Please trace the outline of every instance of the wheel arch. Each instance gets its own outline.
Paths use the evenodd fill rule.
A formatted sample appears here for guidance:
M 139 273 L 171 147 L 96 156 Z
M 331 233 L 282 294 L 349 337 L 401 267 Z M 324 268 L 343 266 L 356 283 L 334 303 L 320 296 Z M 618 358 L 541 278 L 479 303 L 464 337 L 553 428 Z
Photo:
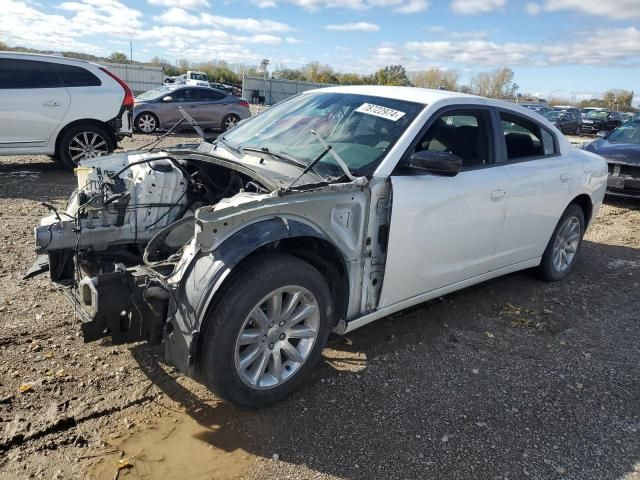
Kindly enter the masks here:
M 167 321 L 168 328 L 165 333 L 165 357 L 177 368 L 191 376 L 195 375 L 195 366 L 199 351 L 201 331 L 206 328 L 205 320 L 208 312 L 224 294 L 236 275 L 248 267 L 255 256 L 269 252 L 286 253 L 306 261 L 320 272 L 327 281 L 335 308 L 332 319 L 335 323 L 346 314 L 349 298 L 349 280 L 346 262 L 339 250 L 321 231 L 304 221 L 279 217 L 275 217 L 253 223 L 234 233 L 212 252 L 202 252 L 198 254 L 181 280 L 176 302 L 184 307 L 170 309 Z
M 119 143 L 116 135 L 112 127 L 107 123 L 96 119 L 86 118 L 84 119 L 78 119 L 71 122 L 63 127 L 58 133 L 56 137 L 55 146 L 55 155 L 59 155 L 59 149 L 61 140 L 65 133 L 72 128 L 81 125 L 93 125 L 102 128 L 109 136 L 115 147 Z
M 585 227 L 589 225 L 592 218 L 593 210 L 593 204 L 591 199 L 589 195 L 585 194 L 580 194 L 573 199 L 569 204 L 575 204 L 579 206 L 582 210 L 584 215 L 585 221 Z

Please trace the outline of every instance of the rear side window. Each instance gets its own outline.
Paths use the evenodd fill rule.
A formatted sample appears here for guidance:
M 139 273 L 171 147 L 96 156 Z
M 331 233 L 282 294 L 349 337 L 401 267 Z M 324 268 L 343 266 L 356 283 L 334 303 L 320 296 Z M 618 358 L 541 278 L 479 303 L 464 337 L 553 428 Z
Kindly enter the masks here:
M 224 93 L 215 91 L 213 90 L 199 90 L 199 96 L 201 100 L 206 101 L 214 101 L 223 99 L 226 95 Z
M 531 157 L 540 157 L 557 153 L 553 134 L 548 131 L 535 122 L 523 117 L 517 115 L 501 112 L 500 117 L 506 145 L 507 157 L 509 161 L 521 160 Z
M 99 78 L 86 69 L 78 66 L 53 63 L 50 65 L 54 71 L 58 74 L 64 86 L 69 87 L 77 87 L 100 86 L 101 82 Z
M 0 58 L 0 89 L 25 89 L 48 88 L 56 88 L 61 86 L 58 76 L 52 71 L 48 62 L 37 61 L 33 60 L 12 59 Z

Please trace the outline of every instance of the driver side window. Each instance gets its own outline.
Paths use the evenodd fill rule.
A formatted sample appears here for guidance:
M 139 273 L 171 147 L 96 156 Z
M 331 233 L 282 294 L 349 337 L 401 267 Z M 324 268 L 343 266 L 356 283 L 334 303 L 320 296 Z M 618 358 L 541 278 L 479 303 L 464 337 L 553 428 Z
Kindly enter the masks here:
M 491 163 L 491 120 L 488 112 L 479 110 L 451 111 L 439 116 L 422 137 L 416 146 L 415 151 L 427 151 L 450 152 L 461 158 L 463 169 L 476 167 Z

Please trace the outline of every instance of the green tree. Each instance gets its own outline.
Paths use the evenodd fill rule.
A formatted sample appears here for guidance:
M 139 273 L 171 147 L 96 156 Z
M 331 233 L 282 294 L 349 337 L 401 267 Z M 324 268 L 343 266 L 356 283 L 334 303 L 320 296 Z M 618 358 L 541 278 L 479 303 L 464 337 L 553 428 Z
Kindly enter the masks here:
M 276 79 L 289 80 L 304 81 L 308 80 L 305 75 L 304 72 L 299 69 L 295 69 L 287 68 L 283 66 L 279 66 L 272 74 L 272 77 Z
M 129 63 L 128 57 L 124 53 L 120 52 L 113 52 L 108 58 L 107 56 L 107 60 L 112 63 L 119 63 L 124 64 Z
M 408 78 L 404 67 L 400 65 L 389 65 L 377 71 L 369 77 L 369 83 L 379 85 L 408 86 L 412 85 L 411 84 Z

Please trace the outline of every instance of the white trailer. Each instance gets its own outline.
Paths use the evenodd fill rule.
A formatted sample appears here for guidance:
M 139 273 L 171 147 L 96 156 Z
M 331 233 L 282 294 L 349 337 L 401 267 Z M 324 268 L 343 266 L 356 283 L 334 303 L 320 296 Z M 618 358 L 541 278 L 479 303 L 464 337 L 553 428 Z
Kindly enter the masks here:
M 104 66 L 110 71 L 126 82 L 134 93 L 138 94 L 163 85 L 165 76 L 162 67 L 131 64 L 119 64 L 105 63 Z

